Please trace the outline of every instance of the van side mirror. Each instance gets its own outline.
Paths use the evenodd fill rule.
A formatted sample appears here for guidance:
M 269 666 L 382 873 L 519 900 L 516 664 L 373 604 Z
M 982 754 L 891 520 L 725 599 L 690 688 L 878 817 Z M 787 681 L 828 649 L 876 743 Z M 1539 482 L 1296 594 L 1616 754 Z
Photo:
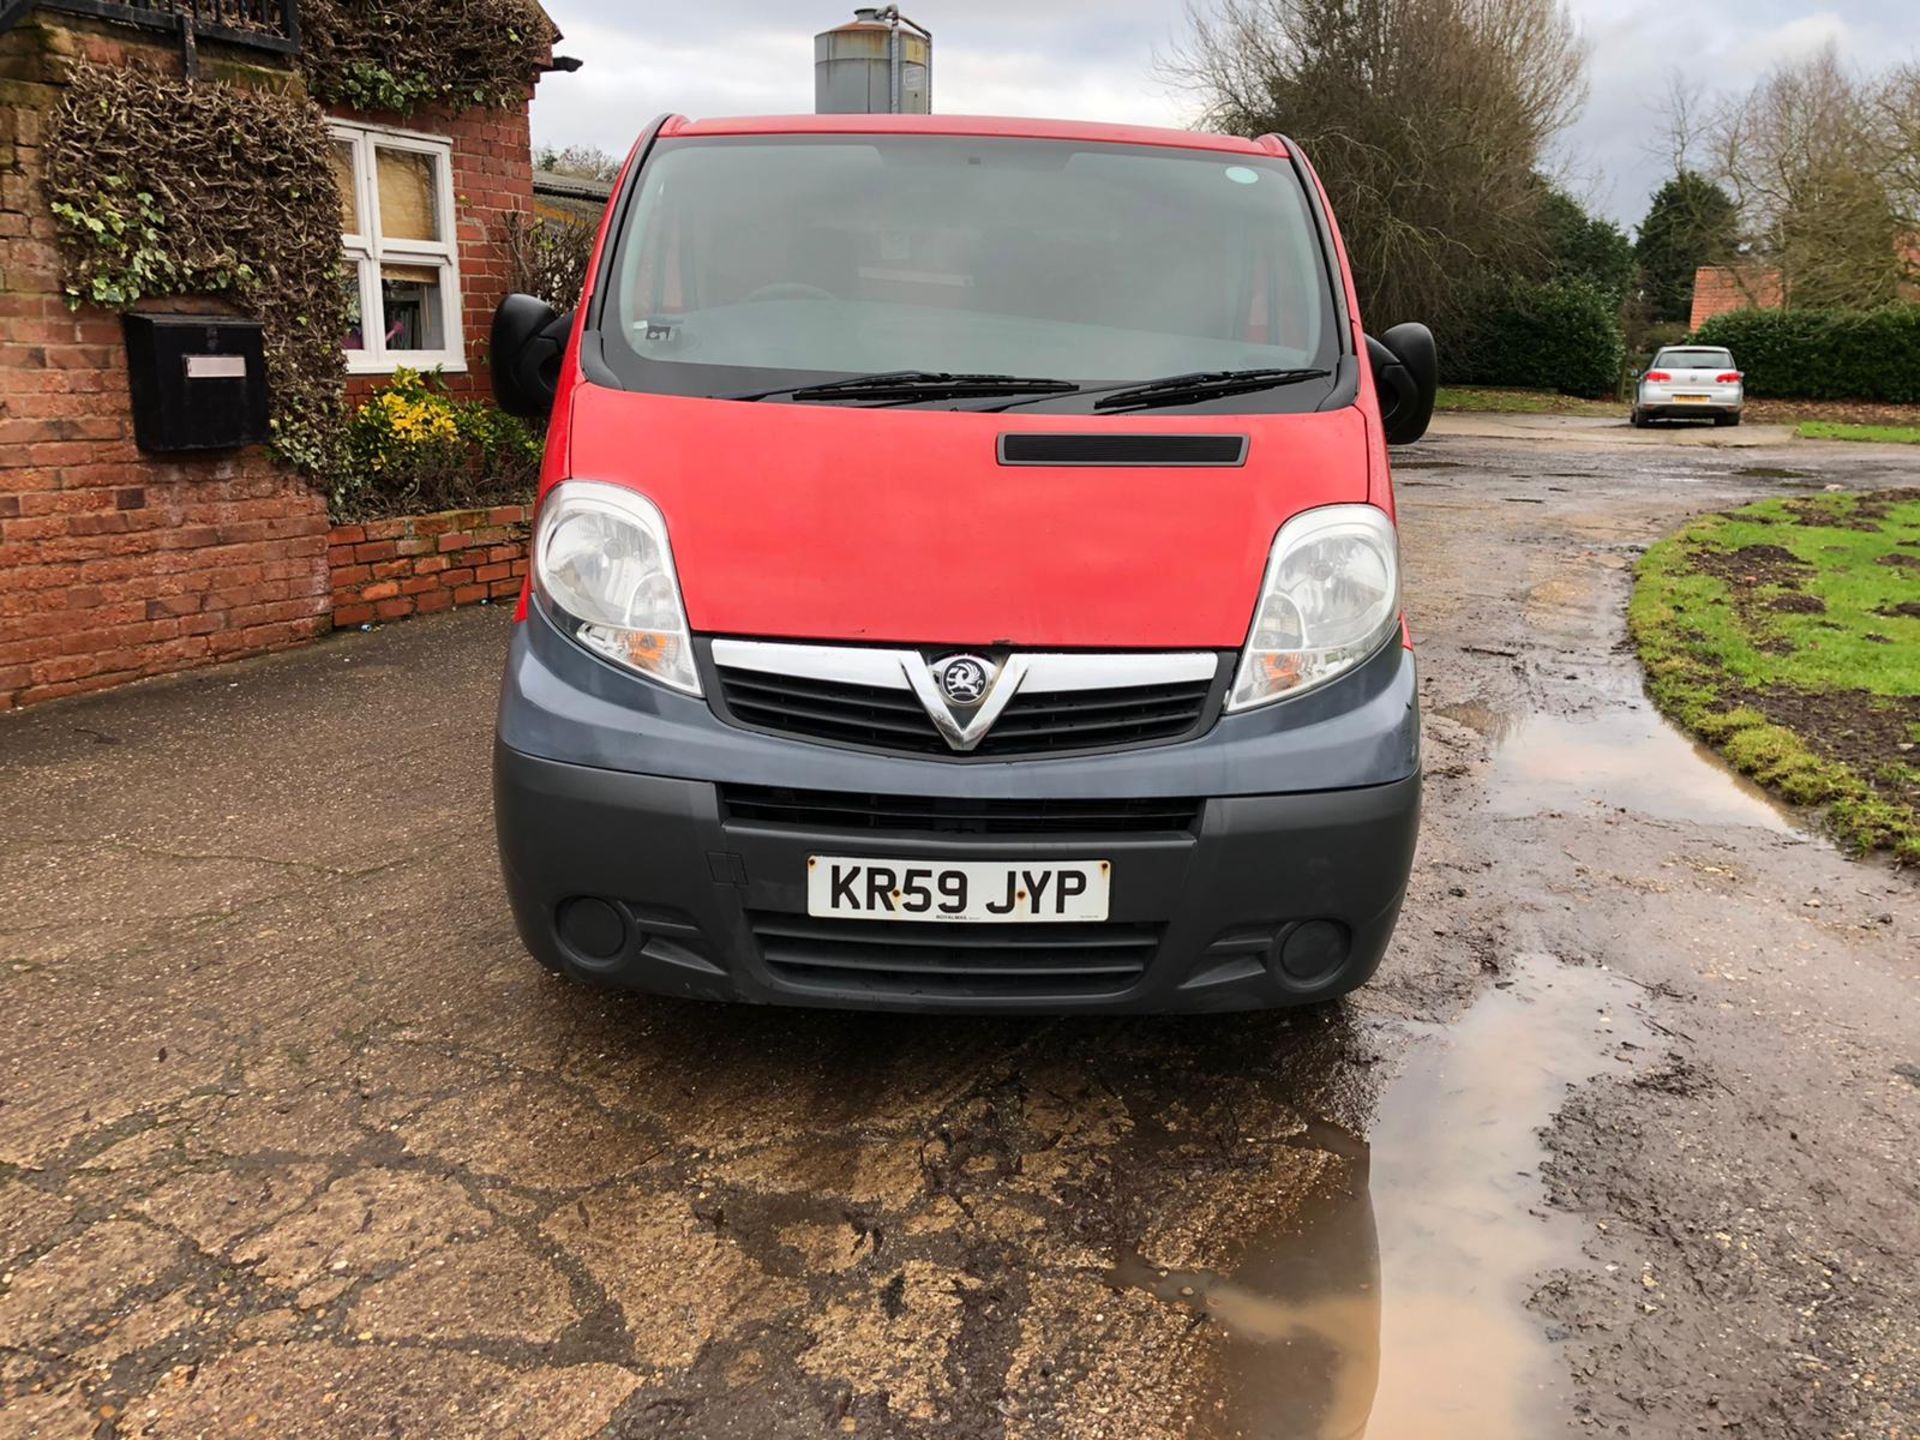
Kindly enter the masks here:
M 544 420 L 550 413 L 557 391 L 561 363 L 571 329 L 572 314 L 559 315 L 550 305 L 528 294 L 509 294 L 497 309 L 491 329 L 490 355 L 493 389 L 501 409 L 523 418 Z
M 1378 338 L 1368 336 L 1368 349 L 1375 380 L 1387 444 L 1398 446 L 1416 442 L 1428 431 L 1437 396 L 1439 376 L 1436 345 L 1430 329 L 1422 324 L 1409 322 L 1394 327 Z

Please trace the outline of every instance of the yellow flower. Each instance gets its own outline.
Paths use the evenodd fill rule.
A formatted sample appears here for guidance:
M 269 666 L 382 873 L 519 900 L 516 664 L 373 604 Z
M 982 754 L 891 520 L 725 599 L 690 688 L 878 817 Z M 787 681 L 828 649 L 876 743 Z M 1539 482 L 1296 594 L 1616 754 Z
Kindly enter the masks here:
M 410 445 L 440 440 L 457 440 L 460 434 L 454 407 L 443 397 L 430 394 L 408 395 L 396 387 L 384 391 L 371 402 L 377 409 L 386 426 L 397 440 Z

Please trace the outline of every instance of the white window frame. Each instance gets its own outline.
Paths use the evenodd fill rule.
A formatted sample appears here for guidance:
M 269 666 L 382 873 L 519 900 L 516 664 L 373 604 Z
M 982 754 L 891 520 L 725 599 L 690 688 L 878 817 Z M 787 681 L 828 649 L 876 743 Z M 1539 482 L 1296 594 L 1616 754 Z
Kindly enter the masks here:
M 457 225 L 452 177 L 452 142 L 449 138 L 377 126 L 332 122 L 329 127 L 333 140 L 353 146 L 353 172 L 358 214 L 365 233 L 342 232 L 342 244 L 356 280 L 360 301 L 362 348 L 343 350 L 349 374 L 390 375 L 399 367 L 462 373 L 468 369 L 465 357 Z M 375 149 L 406 151 L 433 158 L 443 241 L 389 241 L 382 238 Z M 446 348 L 438 350 L 388 350 L 380 288 L 381 263 L 434 266 L 440 270 Z

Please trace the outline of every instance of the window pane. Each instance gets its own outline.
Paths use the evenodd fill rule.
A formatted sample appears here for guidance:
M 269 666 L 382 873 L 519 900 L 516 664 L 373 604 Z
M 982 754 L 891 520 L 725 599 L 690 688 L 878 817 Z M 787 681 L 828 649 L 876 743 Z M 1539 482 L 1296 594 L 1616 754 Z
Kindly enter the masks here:
M 346 264 L 341 273 L 341 281 L 346 303 L 348 327 L 344 348 L 351 351 L 365 350 L 366 346 L 362 309 L 361 268 L 366 262 Z
M 425 153 L 376 148 L 382 238 L 389 241 L 400 240 L 438 241 L 443 239 L 438 204 L 434 157 Z
M 342 228 L 345 233 L 354 234 L 364 233 L 355 178 L 355 147 L 351 142 L 335 140 L 331 149 L 331 163 L 342 202 Z
M 444 269 L 434 266 L 382 264 L 381 271 L 381 296 L 385 327 L 385 347 L 390 351 L 438 351 L 446 349 L 443 286 Z

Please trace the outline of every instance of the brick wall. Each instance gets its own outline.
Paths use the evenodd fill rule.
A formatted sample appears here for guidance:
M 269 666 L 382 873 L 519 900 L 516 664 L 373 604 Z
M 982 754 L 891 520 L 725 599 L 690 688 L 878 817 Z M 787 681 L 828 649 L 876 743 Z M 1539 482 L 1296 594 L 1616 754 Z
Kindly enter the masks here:
M 178 47 L 102 26 L 29 20 L 0 37 L 0 709 L 108 687 L 125 681 L 300 643 L 323 632 L 327 625 L 326 518 L 323 500 L 259 451 L 194 460 L 148 458 L 134 447 L 121 323 L 116 315 L 90 308 L 69 312 L 61 291 L 56 233 L 42 187 L 44 128 L 76 55 L 111 64 L 139 63 L 179 74 Z M 262 83 L 288 83 L 284 72 Z
M 455 197 L 466 373 L 448 373 L 445 380 L 453 393 L 491 398 L 487 342 L 493 313 L 510 289 L 510 266 L 505 227 L 510 216 L 533 211 L 531 147 L 527 109 L 450 111 L 435 107 L 409 115 L 336 109 L 329 112 L 342 121 L 377 125 L 445 137 L 452 142 L 452 178 Z M 350 394 L 360 399 L 379 385 L 379 377 L 355 376 L 350 382 Z
M 1742 266 L 1701 267 L 1696 273 L 1690 325 L 1695 330 L 1714 316 L 1745 308 L 1782 309 L 1785 303 L 1785 277 L 1779 269 L 1751 265 Z M 1899 299 L 1920 302 L 1920 236 L 1903 236 L 1896 242 L 1903 275 L 1907 277 L 1898 288 Z
M 1755 267 L 1701 267 L 1696 273 L 1689 327 L 1696 331 L 1708 320 L 1719 315 L 1746 308 L 1779 309 L 1783 302 L 1782 280 L 1779 271 Z
M 337 607 L 343 624 L 396 617 L 516 593 L 524 566 L 524 517 L 494 511 L 433 532 L 437 518 L 380 524 L 349 542 L 331 535 L 322 497 L 260 450 L 200 459 L 149 457 L 133 445 L 123 339 L 118 316 L 91 307 L 70 313 L 62 295 L 55 229 L 42 184 L 44 130 L 75 58 L 181 73 L 178 42 L 152 33 L 41 12 L 0 35 L 0 710 L 301 643 L 324 634 Z M 468 375 L 448 377 L 459 393 L 484 391 L 487 326 L 509 280 L 503 220 L 532 205 L 527 115 L 521 110 L 357 117 L 452 137 Z M 254 56 L 201 45 L 203 76 L 286 87 L 301 83 L 287 71 L 256 65 Z M 364 579 L 339 576 L 365 565 Z M 169 300 L 153 309 L 193 308 Z
M 475 511 L 460 511 L 334 527 L 330 535 L 328 554 L 333 624 L 341 627 L 396 620 L 482 602 L 518 598 L 527 569 L 527 543 L 533 508 L 512 506 Z

